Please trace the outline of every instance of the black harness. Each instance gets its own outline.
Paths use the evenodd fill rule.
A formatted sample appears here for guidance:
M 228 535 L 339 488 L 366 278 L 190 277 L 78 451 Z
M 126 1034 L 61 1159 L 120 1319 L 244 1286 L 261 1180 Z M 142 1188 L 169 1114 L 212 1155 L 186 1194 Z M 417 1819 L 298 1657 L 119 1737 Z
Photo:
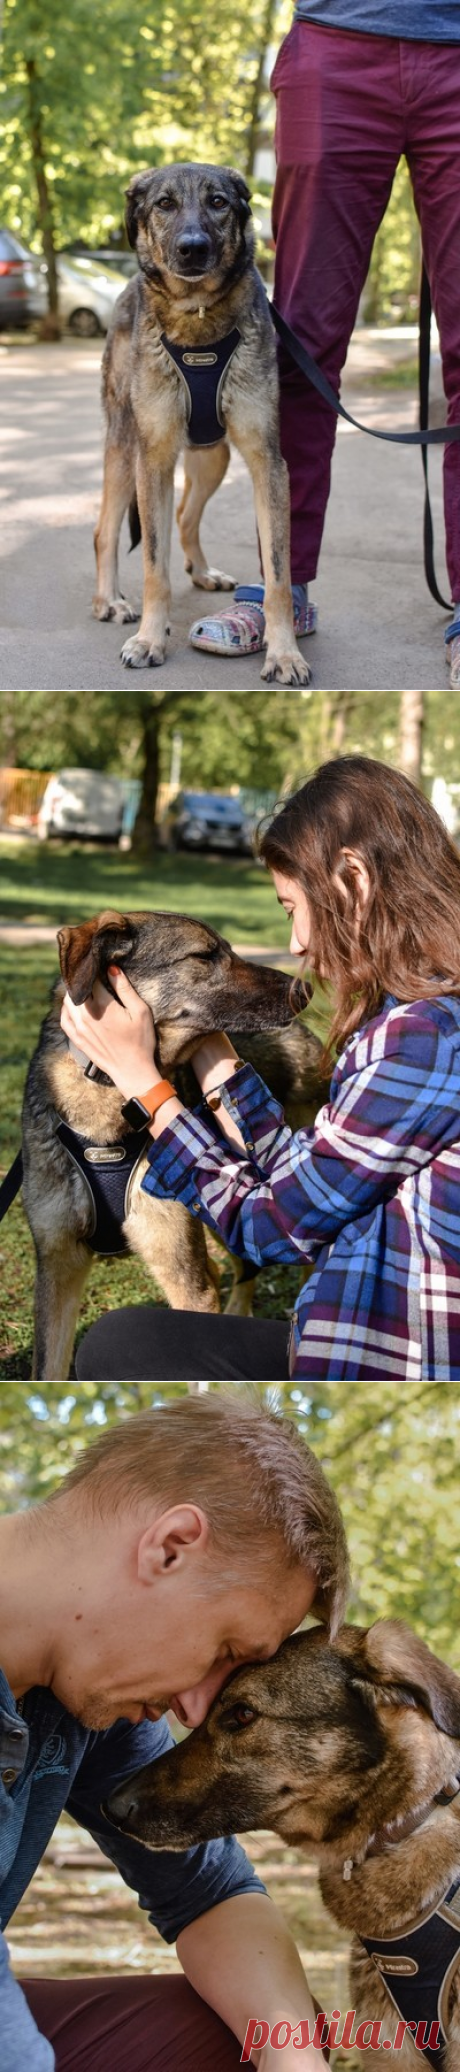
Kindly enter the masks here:
M 221 408 L 222 389 L 227 370 L 241 339 L 239 328 L 234 328 L 222 338 L 206 346 L 179 345 L 169 340 L 165 333 L 161 334 L 161 343 L 176 368 L 185 390 L 187 414 L 187 434 L 189 443 L 200 447 L 213 445 L 224 438 L 226 430 Z
M 445 2060 L 445 2051 L 448 2040 L 448 2008 L 450 1987 L 460 1959 L 460 1878 L 451 1885 L 435 1907 L 405 1933 L 383 1940 L 360 1935 L 359 1939 L 382 1979 L 390 1999 L 405 2023 L 417 2037 L 418 2047 L 427 2061 L 440 2072 Z
M 58 1123 L 56 1133 L 68 1154 L 85 1182 L 91 1215 L 91 1227 L 85 1241 L 93 1253 L 106 1256 L 115 1256 L 128 1252 L 128 1247 L 121 1226 L 128 1216 L 133 1179 L 150 1142 L 149 1128 L 142 1128 L 116 1143 L 100 1145 L 78 1133 L 61 1119 Z

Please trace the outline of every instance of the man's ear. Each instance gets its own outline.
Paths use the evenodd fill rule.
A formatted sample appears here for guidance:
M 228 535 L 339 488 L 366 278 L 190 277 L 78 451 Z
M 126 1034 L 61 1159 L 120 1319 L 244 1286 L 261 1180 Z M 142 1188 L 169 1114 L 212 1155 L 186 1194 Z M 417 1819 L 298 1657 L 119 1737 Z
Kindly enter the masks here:
M 105 978 L 108 965 L 131 950 L 134 945 L 135 931 L 129 919 L 121 914 L 107 910 L 88 922 L 77 926 L 64 927 L 57 932 L 61 972 L 74 1005 L 81 1005 L 90 994 L 97 977 Z
M 430 1716 L 439 1730 L 460 1741 L 460 1677 L 431 1652 L 427 1645 L 402 1621 L 380 1620 L 367 1631 L 358 1634 L 358 1648 L 353 1647 L 353 1628 L 343 1629 L 337 1644 L 349 1659 L 349 1667 L 355 1670 L 354 1683 L 369 1704 L 378 1709 L 379 1702 L 410 1707 L 421 1710 Z M 346 1633 L 348 1637 L 344 1650 L 341 1645 Z
M 251 197 L 249 188 L 243 176 L 236 170 L 232 169 L 232 178 L 236 191 L 240 221 L 243 226 L 251 214 L 251 210 L 250 203 Z
M 133 177 L 126 191 L 126 210 L 125 217 L 126 227 L 129 243 L 132 248 L 136 248 L 140 220 L 143 214 L 145 202 L 154 176 L 154 168 L 149 168 L 144 172 Z

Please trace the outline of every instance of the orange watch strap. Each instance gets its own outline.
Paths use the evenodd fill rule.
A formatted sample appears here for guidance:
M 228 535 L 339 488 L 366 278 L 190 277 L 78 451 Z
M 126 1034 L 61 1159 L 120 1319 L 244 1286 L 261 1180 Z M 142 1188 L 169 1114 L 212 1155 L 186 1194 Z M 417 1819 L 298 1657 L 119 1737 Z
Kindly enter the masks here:
M 158 1108 L 171 1098 L 177 1098 L 176 1088 L 166 1079 L 161 1079 L 156 1085 L 146 1092 L 136 1096 L 148 1110 L 152 1118 L 155 1114 Z

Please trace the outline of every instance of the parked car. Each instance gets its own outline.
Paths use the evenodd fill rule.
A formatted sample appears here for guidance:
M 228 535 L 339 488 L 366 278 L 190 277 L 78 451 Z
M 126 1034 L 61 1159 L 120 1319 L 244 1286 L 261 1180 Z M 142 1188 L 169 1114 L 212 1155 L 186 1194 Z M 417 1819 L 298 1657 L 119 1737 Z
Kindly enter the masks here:
M 77 259 L 85 258 L 91 265 L 109 272 L 113 271 L 123 274 L 125 281 L 138 271 L 138 264 L 136 254 L 130 250 L 110 248 L 91 249 L 73 248 L 69 247 L 59 255 L 73 265 Z
M 93 769 L 67 768 L 50 777 L 44 793 L 38 817 L 38 836 L 44 841 L 52 836 L 118 840 L 121 834 L 127 786 L 124 780 Z
M 239 797 L 214 793 L 180 791 L 168 809 L 167 821 L 170 844 L 175 847 L 227 849 L 240 852 L 247 852 L 248 842 L 245 817 Z
M 71 260 L 60 255 L 57 262 L 60 315 L 72 332 L 81 337 L 93 337 L 107 331 L 115 302 L 127 283 L 123 274 L 112 270 L 108 271 L 87 258 L 74 256 Z
M 23 328 L 40 318 L 47 308 L 46 269 L 41 261 L 34 255 L 7 229 L 0 229 L 0 328 L 10 327 Z

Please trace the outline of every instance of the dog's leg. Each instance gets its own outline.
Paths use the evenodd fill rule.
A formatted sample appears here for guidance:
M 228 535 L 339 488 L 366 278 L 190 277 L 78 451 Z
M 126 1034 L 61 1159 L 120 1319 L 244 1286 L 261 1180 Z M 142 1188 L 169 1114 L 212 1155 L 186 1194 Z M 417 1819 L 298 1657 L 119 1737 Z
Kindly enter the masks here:
M 294 631 L 290 571 L 290 521 L 288 472 L 280 451 L 276 418 L 272 414 L 263 427 L 255 423 L 252 429 L 248 418 L 242 425 L 240 416 L 234 424 L 230 421 L 230 430 L 248 466 L 252 479 L 265 585 L 264 606 L 267 642 L 267 656 L 261 675 L 264 680 L 303 685 L 310 681 L 311 671 L 297 645 Z
M 244 1276 L 243 1268 L 245 1263 L 234 1256 L 232 1261 L 233 1275 L 232 1283 L 229 1295 L 225 1305 L 225 1315 L 252 1316 L 253 1312 L 253 1298 L 257 1275 L 250 1279 Z
M 220 1275 L 208 1253 L 204 1229 L 180 1203 L 165 1201 L 142 1193 L 139 1179 L 124 1230 L 130 1248 L 140 1256 L 172 1308 L 194 1311 L 220 1312 Z
M 133 458 L 135 447 L 134 424 L 131 428 L 125 427 L 122 438 L 117 439 L 109 428 L 105 453 L 103 494 L 100 514 L 94 537 L 97 568 L 97 590 L 93 600 L 93 613 L 99 620 L 111 620 L 120 623 L 132 623 L 139 615 L 120 592 L 118 572 L 118 544 L 122 520 L 134 494 L 135 484 Z
M 173 505 L 174 468 L 179 447 L 171 451 L 171 441 L 162 450 L 158 446 L 150 452 L 139 454 L 137 469 L 137 494 L 141 527 L 144 573 L 144 595 L 142 617 L 138 633 L 126 641 L 121 652 L 125 666 L 135 668 L 160 666 L 165 660 L 171 596 L 169 570 Z
M 226 473 L 230 456 L 227 441 L 223 440 L 209 448 L 186 448 L 184 456 L 184 483 L 182 495 L 176 511 L 181 543 L 184 554 L 186 570 L 196 586 L 208 591 L 232 590 L 235 580 L 218 569 L 207 565 L 199 537 L 199 527 L 206 503 L 221 484 Z
M 80 1244 L 72 1244 L 64 1239 L 58 1251 L 37 1251 L 37 1270 L 35 1290 L 35 1334 L 32 1380 L 68 1380 L 76 1327 L 82 1295 L 91 1264 L 91 1254 Z

